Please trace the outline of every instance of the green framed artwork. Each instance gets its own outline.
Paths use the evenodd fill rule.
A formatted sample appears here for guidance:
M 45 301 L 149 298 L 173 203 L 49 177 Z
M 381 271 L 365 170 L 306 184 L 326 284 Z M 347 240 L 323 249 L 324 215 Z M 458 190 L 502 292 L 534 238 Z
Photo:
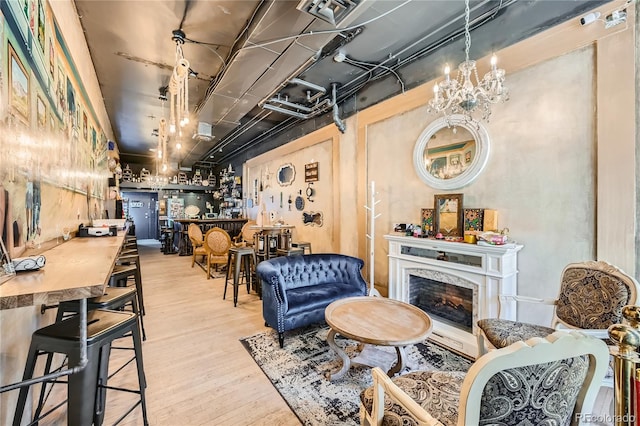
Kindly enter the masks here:
M 422 208 L 421 211 L 421 221 L 422 231 L 423 235 L 430 236 L 430 233 L 433 233 L 433 228 L 434 208 Z
M 464 231 L 483 231 L 484 209 L 464 209 Z

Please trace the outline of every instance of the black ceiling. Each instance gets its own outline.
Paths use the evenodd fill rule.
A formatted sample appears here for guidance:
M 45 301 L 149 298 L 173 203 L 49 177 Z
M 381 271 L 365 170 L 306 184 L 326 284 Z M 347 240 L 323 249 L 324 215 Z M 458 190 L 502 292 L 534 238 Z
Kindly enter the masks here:
M 355 9 L 338 27 L 297 8 L 299 1 L 249 0 L 127 1 L 75 0 L 76 6 L 86 37 L 123 163 L 153 164 L 158 138 L 152 134 L 169 108 L 159 99 L 162 88 L 167 86 L 175 63 L 176 46 L 171 33 L 180 28 L 186 36 L 183 51 L 194 74 L 189 79 L 189 109 L 192 113 L 191 125 L 183 134 L 183 149 L 171 151 L 172 167 L 237 163 L 287 142 L 334 121 L 332 88 L 335 83 L 339 119 L 441 75 L 445 62 L 454 66 L 464 59 L 464 2 L 424 0 L 354 0 Z M 584 13 L 606 2 L 602 1 L 532 0 L 471 1 L 472 59 L 482 57 Z M 197 121 L 213 125 L 213 139 L 195 135 Z M 340 5 L 347 0 L 308 0 L 321 3 L 328 1 Z

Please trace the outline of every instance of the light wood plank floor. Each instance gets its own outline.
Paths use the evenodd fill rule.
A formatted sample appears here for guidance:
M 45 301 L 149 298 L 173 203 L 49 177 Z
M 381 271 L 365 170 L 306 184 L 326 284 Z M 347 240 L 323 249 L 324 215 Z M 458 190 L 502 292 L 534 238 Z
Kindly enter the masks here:
M 224 278 L 206 280 L 206 272 L 197 266 L 191 268 L 191 256 L 162 255 L 158 241 L 147 240 L 139 243 L 146 310 L 144 320 L 148 339 L 143 344 L 145 370 L 148 383 L 147 392 L 147 408 L 150 425 L 185 426 L 208 425 L 300 425 L 299 421 L 242 345 L 238 339 L 265 331 L 261 301 L 255 293 L 247 294 L 245 289 L 240 290 L 238 306 L 234 308 L 230 286 L 227 299 L 223 301 Z M 135 400 L 137 395 L 110 391 L 107 403 L 106 425 L 112 424 Z M 133 364 L 128 366 L 108 384 L 137 389 L 136 369 Z M 613 392 L 603 387 L 593 411 L 597 413 L 610 414 Z M 143 424 L 140 408 L 136 408 L 121 424 L 134 426 Z M 40 424 L 65 425 L 65 410 L 61 409 Z M 114 351 L 111 356 L 112 368 L 120 365 L 130 355 L 123 351 Z M 64 399 L 65 386 L 58 385 L 49 401 Z M 612 423 L 605 422 L 596 424 L 607 425 Z
M 242 345 L 238 339 L 267 330 L 262 317 L 262 302 L 254 292 L 248 295 L 245 288 L 241 288 L 237 308 L 233 306 L 232 286 L 228 288 L 227 299 L 223 301 L 224 278 L 206 280 L 206 272 L 197 266 L 191 267 L 191 256 L 162 255 L 158 241 L 146 240 L 139 243 L 146 312 L 144 319 L 147 339 L 143 344 L 144 365 L 148 384 L 146 391 L 148 419 L 151 425 L 301 425 L 298 419 Z M 110 426 L 134 402 L 138 395 L 109 391 L 105 423 Z M 134 362 L 111 380 L 110 385 L 138 389 Z M 140 407 L 136 408 L 120 425 L 143 425 Z M 113 350 L 110 365 L 114 368 L 130 355 L 125 352 Z M 65 424 L 64 409 L 60 409 L 51 417 L 46 419 L 46 424 Z M 66 387 L 58 384 L 50 400 L 59 399 Z

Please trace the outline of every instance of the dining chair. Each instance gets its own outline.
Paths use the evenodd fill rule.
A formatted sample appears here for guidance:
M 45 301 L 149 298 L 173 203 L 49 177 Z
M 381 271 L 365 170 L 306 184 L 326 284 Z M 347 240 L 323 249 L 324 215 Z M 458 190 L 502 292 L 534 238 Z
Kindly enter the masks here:
M 467 373 L 447 371 L 418 371 L 391 378 L 377 366 L 372 370 L 373 386 L 362 391 L 360 415 L 362 425 L 438 425 L 442 426 L 540 424 L 582 425 L 582 414 L 591 413 L 602 380 L 607 369 L 610 354 L 604 341 L 576 332 L 557 331 L 544 338 L 538 337 L 516 342 L 509 346 L 483 355 L 472 365 Z
M 211 265 L 214 264 L 217 270 L 218 265 L 226 265 L 228 258 L 228 252 L 232 245 L 231 239 L 228 233 L 224 230 L 218 227 L 213 227 L 205 234 L 204 241 L 204 246 L 206 251 L 207 261 L 207 279 L 210 279 L 211 275 Z
M 190 223 L 187 230 L 188 236 L 192 246 L 193 255 L 192 256 L 192 267 L 195 265 L 196 256 L 206 256 L 207 254 L 206 250 L 204 246 L 204 241 L 202 231 L 198 225 L 194 223 Z
M 256 225 L 256 221 L 248 220 L 242 227 L 240 232 L 233 240 L 233 245 L 236 247 L 245 247 L 254 245 L 254 237 L 256 230 L 250 228 Z

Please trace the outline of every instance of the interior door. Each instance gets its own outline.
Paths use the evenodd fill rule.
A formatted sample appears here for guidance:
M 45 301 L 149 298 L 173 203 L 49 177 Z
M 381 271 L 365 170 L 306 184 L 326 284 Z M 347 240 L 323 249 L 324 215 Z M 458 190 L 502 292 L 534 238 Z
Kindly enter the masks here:
M 135 225 L 135 234 L 138 239 L 158 239 L 157 230 L 157 193 L 142 192 L 123 193 L 124 198 L 129 198 L 129 213 Z

